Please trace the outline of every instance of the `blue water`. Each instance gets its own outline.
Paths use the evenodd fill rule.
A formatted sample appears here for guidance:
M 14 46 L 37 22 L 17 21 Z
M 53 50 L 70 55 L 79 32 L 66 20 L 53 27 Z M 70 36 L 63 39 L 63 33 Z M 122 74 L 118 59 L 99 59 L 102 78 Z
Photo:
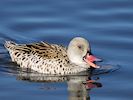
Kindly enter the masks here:
M 17 99 L 22 100 L 26 99 L 39 100 L 54 100 L 52 99 L 61 100 L 132 100 L 133 96 L 133 79 L 132 75 L 133 68 L 132 64 L 133 58 L 133 45 L 133 1 L 131 0 L 0 0 L 0 100 L 15 100 Z M 102 87 L 96 88 L 92 88 L 89 90 L 84 89 L 86 88 L 81 88 L 83 85 L 76 83 L 80 93 L 78 93 L 74 83 L 69 80 L 71 80 L 80 78 L 84 79 L 81 76 L 68 79 L 58 82 L 39 82 L 40 79 L 36 80 L 31 78 L 31 76 L 20 74 L 18 74 L 17 65 L 11 63 L 9 56 L 7 52 L 3 46 L 4 40 L 12 40 L 19 43 L 28 43 L 38 41 L 48 41 L 46 42 L 61 44 L 67 46 L 72 37 L 80 36 L 85 38 L 90 41 L 92 49 L 93 54 L 99 57 L 103 58 L 105 63 L 109 63 L 111 65 L 117 65 L 121 66 L 119 70 L 105 74 L 101 74 L 93 77 L 94 78 L 99 77 L 98 82 L 102 84 Z M 28 76 L 27 80 L 25 78 Z M 70 89 L 74 88 L 74 90 Z M 21 73 L 21 71 L 18 72 Z

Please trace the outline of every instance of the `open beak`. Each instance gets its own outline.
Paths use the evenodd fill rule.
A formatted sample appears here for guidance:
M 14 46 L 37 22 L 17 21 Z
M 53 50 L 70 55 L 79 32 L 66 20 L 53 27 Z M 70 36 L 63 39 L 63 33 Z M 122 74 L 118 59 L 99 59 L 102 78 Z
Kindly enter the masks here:
M 99 68 L 101 67 L 97 65 L 93 62 L 97 61 L 101 61 L 101 59 L 94 57 L 96 56 L 90 55 L 89 56 L 88 52 L 84 59 L 85 62 L 88 63 L 91 67 L 95 68 Z

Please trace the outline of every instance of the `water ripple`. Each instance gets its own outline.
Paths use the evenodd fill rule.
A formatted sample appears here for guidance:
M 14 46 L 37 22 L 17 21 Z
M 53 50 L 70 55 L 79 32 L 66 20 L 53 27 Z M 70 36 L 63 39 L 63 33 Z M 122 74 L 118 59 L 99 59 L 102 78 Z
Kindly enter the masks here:
M 6 40 L 11 40 L 20 43 L 26 43 L 38 41 L 48 41 L 46 42 L 61 44 L 66 46 L 72 38 L 77 36 L 81 36 L 85 38 L 90 41 L 93 53 L 99 57 L 103 58 L 107 62 L 111 65 L 120 65 L 121 69 L 113 73 L 109 73 L 106 75 L 101 75 L 100 80 L 103 84 L 103 88 L 97 91 L 97 89 L 93 90 L 88 96 L 84 95 L 84 97 L 98 100 L 109 99 L 115 99 L 119 100 L 132 99 L 132 84 L 132 63 L 133 55 L 132 57 L 133 45 L 132 47 L 133 41 L 133 1 L 131 0 L 84 0 L 80 1 L 74 0 L 21 0 L 0 0 L 0 61 L 0 68 L 1 72 L 10 73 L 16 73 L 15 65 L 8 63 L 10 59 L 8 54 L 3 45 Z M 54 86 L 54 90 L 50 91 L 46 90 L 47 86 L 43 86 L 44 90 L 43 91 L 38 87 L 42 84 L 36 83 L 24 83 L 15 79 L 15 76 L 8 75 L 0 73 L 0 79 L 2 80 L 0 84 L 0 88 L 2 88 L 2 92 L 0 94 L 0 98 L 4 100 L 13 100 L 16 98 L 16 94 L 21 99 L 20 95 L 22 95 L 22 100 L 28 97 L 32 99 L 36 99 L 43 100 L 44 98 L 49 99 L 56 99 L 60 100 L 74 97 L 71 95 L 66 95 L 68 94 L 66 82 L 62 83 L 52 83 L 47 85 Z M 32 98 L 34 93 L 38 97 Z M 8 67 L 12 66 L 14 72 Z M 74 92 L 78 99 L 78 93 Z M 84 94 L 83 90 L 80 94 Z M 28 93 L 26 92 L 28 88 Z M 68 92 L 73 93 L 71 91 Z

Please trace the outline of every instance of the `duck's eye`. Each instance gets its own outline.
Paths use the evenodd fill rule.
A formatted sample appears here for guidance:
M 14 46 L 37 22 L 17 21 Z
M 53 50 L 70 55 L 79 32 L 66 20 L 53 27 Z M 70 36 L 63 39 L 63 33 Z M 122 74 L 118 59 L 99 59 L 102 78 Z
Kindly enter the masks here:
M 80 45 L 77 46 L 79 47 L 77 48 L 82 49 L 82 46 Z

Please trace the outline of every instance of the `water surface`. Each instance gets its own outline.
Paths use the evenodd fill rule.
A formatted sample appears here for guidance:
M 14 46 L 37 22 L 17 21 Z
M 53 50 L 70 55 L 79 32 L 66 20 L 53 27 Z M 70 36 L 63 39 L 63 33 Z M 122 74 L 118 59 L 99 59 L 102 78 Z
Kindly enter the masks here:
M 133 96 L 133 84 L 132 70 L 133 70 L 132 64 L 133 56 L 132 57 L 133 49 L 133 11 L 133 0 L 84 0 L 80 1 L 74 0 L 10 0 L 0 0 L 0 63 L 0 96 L 1 100 L 14 100 L 19 98 L 21 100 L 27 99 L 38 100 L 50 100 L 54 99 L 61 100 L 77 100 L 78 98 L 82 100 L 118 100 L 132 100 Z M 19 43 L 26 43 L 38 41 L 48 41 L 46 42 L 61 44 L 67 46 L 70 40 L 76 36 L 81 36 L 89 40 L 91 44 L 93 54 L 104 59 L 104 63 L 107 63 L 111 65 L 118 65 L 122 67 L 120 69 L 112 73 L 102 74 L 91 77 L 95 79 L 95 78 L 99 77 L 98 82 L 102 84 L 101 88 L 92 87 L 87 91 L 83 84 L 81 86 L 80 82 L 74 84 L 73 80 L 79 80 L 89 78 L 85 76 L 81 77 L 68 77 L 62 81 L 58 82 L 42 82 L 34 81 L 30 76 L 24 80 L 26 74 L 19 73 L 18 75 L 17 69 L 17 65 L 11 63 L 9 56 L 7 52 L 3 46 L 4 40 L 12 40 Z M 79 95 L 76 89 L 77 87 L 81 87 L 77 89 L 80 91 Z M 73 90 L 70 89 L 73 87 Z

